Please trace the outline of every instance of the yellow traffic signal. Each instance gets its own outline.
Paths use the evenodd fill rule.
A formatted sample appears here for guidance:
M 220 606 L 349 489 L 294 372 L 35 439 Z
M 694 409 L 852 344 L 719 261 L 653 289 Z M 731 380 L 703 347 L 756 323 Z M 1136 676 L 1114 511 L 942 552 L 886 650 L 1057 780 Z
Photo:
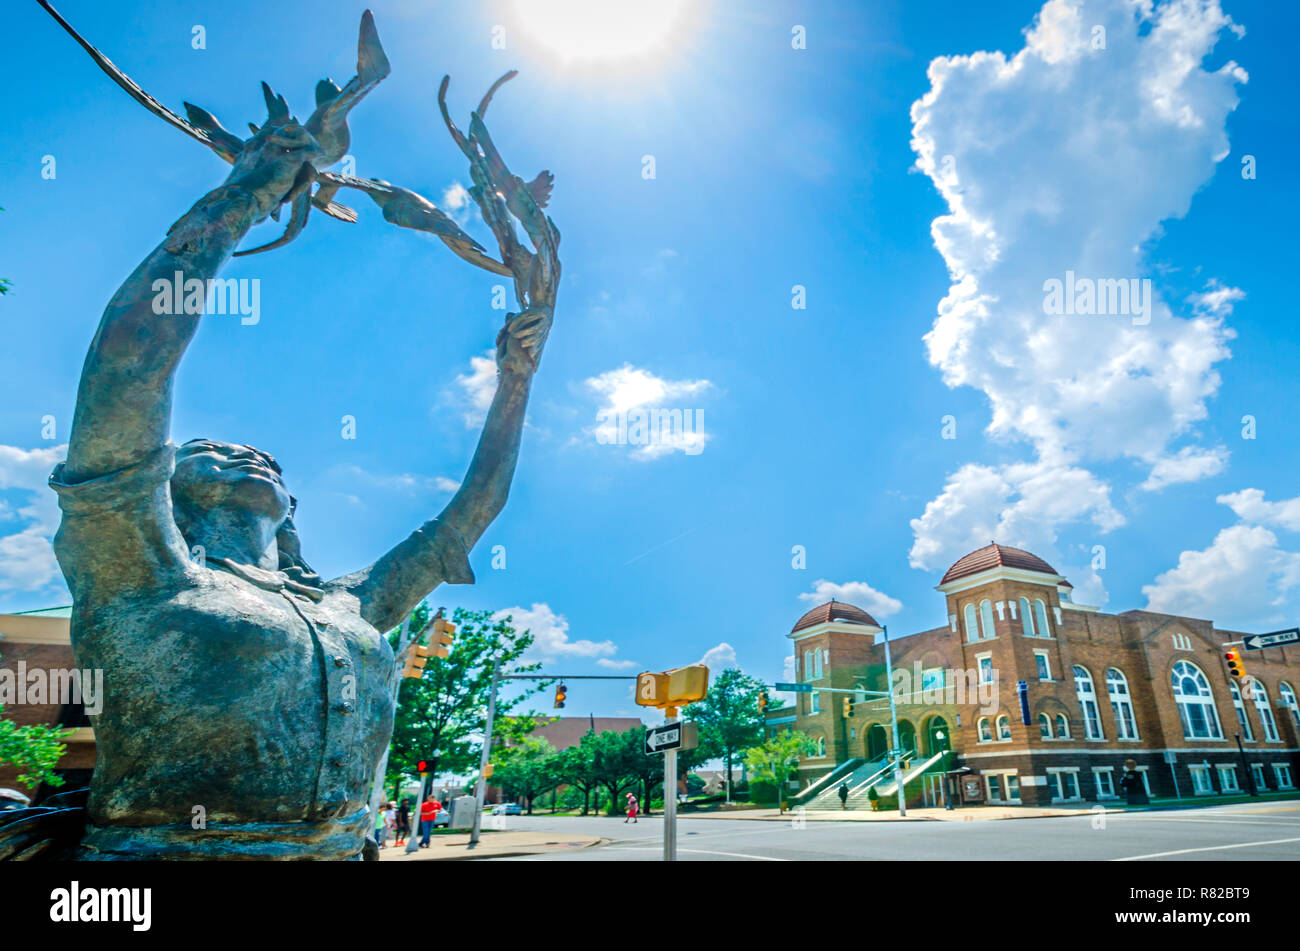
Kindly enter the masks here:
M 843 716 L 847 719 L 853 717 L 853 710 L 852 697 L 845 695 L 842 699 Z
M 554 701 L 554 708 L 559 709 L 564 708 L 567 695 L 567 687 L 562 683 L 556 686 Z
M 1240 651 L 1234 647 L 1228 649 L 1224 654 L 1225 661 L 1230 675 L 1236 678 L 1241 678 L 1245 674 L 1245 670 Z
M 707 694 L 709 668 L 703 665 L 692 665 L 668 672 L 668 706 L 679 706 L 704 699 Z
M 494 765 L 491 763 L 489 763 L 484 766 L 483 771 L 483 775 L 485 779 L 491 777 L 493 773 L 494 769 Z
M 422 679 L 428 656 L 433 656 L 433 650 L 414 643 L 408 652 L 402 676 L 404 678 Z
M 444 618 L 438 617 L 434 621 L 431 641 L 433 645 L 433 656 L 444 658 L 448 656 L 450 649 L 450 645 L 454 642 L 455 625 Z
M 761 691 L 758 697 L 758 709 L 760 713 L 765 713 L 768 705 L 768 695 L 766 691 Z
M 663 673 L 643 672 L 637 675 L 635 694 L 635 702 L 639 705 L 654 707 L 660 707 L 665 703 L 668 695 L 668 675 Z

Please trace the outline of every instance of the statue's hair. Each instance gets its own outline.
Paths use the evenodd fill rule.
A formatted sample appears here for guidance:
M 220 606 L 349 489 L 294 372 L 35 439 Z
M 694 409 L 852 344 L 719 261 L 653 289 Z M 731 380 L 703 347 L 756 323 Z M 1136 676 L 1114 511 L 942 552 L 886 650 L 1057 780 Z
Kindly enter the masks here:
M 276 540 L 280 570 L 291 576 L 295 581 L 318 587 L 321 583 L 320 576 L 313 570 L 302 555 L 300 541 L 293 519 L 298 500 L 290 494 L 290 506 L 289 513 L 277 529 Z M 173 517 L 178 529 L 189 545 L 193 543 L 192 527 L 193 517 L 184 504 L 177 501 L 173 492 Z M 282 473 L 281 467 L 270 454 L 251 446 L 241 446 L 255 454 L 278 474 Z M 195 448 L 200 444 L 230 445 L 203 438 L 187 440 L 178 450 L 178 455 L 188 447 Z

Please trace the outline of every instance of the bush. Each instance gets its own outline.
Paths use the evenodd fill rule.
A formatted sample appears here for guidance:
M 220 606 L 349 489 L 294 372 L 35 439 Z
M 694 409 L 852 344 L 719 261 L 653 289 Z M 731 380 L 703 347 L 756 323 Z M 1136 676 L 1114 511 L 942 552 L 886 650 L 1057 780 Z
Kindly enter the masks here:
M 750 801 L 756 804 L 774 804 L 778 802 L 778 788 L 776 784 L 767 782 L 755 781 L 750 784 L 748 791 Z

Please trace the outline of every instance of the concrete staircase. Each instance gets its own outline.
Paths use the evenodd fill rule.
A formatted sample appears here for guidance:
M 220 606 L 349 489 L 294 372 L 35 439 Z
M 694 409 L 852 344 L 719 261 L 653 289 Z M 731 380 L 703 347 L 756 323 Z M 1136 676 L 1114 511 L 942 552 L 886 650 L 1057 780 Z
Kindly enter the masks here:
M 847 779 L 849 786 L 849 794 L 844 807 L 851 810 L 871 810 L 870 791 L 873 787 L 880 798 L 891 795 L 898 789 L 894 779 L 894 758 L 887 756 L 874 761 L 864 763 L 839 781 L 831 784 L 805 803 L 805 808 L 816 810 L 840 810 L 839 787 Z M 925 759 L 907 753 L 902 757 L 907 764 L 902 773 L 904 789 L 915 779 L 942 761 L 943 754 L 940 753 Z

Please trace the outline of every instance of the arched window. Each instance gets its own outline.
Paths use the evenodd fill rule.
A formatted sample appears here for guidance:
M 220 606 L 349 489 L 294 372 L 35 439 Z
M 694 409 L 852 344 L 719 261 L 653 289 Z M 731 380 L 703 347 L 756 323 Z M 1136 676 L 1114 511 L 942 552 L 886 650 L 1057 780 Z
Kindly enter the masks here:
M 824 757 L 826 754 L 826 741 L 825 737 L 818 737 L 815 741 L 815 745 L 816 747 L 814 756 L 818 757 Z
M 1040 599 L 1035 599 L 1034 604 L 1034 612 L 1038 634 L 1041 637 L 1051 637 L 1051 628 L 1048 621 L 1046 609 L 1044 602 Z
M 973 642 L 978 640 L 979 636 L 976 619 L 976 610 L 974 604 L 967 604 L 964 609 L 964 622 L 966 638 L 967 642 Z
M 997 731 L 999 740 L 1011 740 L 1011 735 L 1008 717 L 1004 715 L 997 717 Z
M 1134 711 L 1127 681 L 1122 672 L 1115 668 L 1109 668 L 1106 674 L 1107 690 L 1117 728 L 1118 740 L 1138 740 L 1138 735 Z
M 1300 727 L 1300 705 L 1297 701 L 1297 697 L 1296 693 L 1290 684 L 1284 681 L 1279 684 L 1280 697 L 1283 705 L 1288 708 L 1297 727 Z
M 1057 730 L 1057 738 L 1069 739 L 1070 737 L 1068 718 L 1063 714 L 1058 714 L 1056 718 Z
M 1048 715 L 1044 713 L 1039 715 L 1040 737 L 1049 740 L 1053 738 L 1051 720 Z
M 978 733 L 980 742 L 988 742 L 992 740 L 992 734 L 988 718 L 984 717 L 979 719 L 978 724 Z
M 1222 732 L 1208 680 L 1200 669 L 1188 661 L 1180 661 L 1172 668 L 1171 683 L 1186 739 L 1222 739 Z
M 1256 680 L 1252 686 L 1252 692 L 1257 710 L 1263 729 L 1266 742 L 1279 742 L 1279 736 L 1277 726 L 1270 706 L 1266 686 L 1260 681 Z
M 1083 667 L 1075 665 L 1073 671 L 1076 687 L 1076 694 L 1082 709 L 1085 732 L 1085 737 L 1090 740 L 1097 740 L 1104 739 L 1093 681 L 1089 672 Z M 1035 601 L 1036 605 L 1041 605 L 1042 601 Z
M 997 635 L 994 625 L 993 611 L 992 602 L 987 599 L 981 601 L 979 606 L 981 627 L 981 633 L 984 638 L 991 638 Z
M 1035 637 L 1036 633 L 1035 629 L 1029 600 L 1023 597 L 1019 599 L 1019 608 L 1021 616 L 1022 626 L 1024 636 L 1029 637 Z
M 1229 687 L 1233 705 L 1241 727 L 1243 741 L 1253 741 L 1253 733 L 1240 690 L 1235 680 L 1229 680 Z

